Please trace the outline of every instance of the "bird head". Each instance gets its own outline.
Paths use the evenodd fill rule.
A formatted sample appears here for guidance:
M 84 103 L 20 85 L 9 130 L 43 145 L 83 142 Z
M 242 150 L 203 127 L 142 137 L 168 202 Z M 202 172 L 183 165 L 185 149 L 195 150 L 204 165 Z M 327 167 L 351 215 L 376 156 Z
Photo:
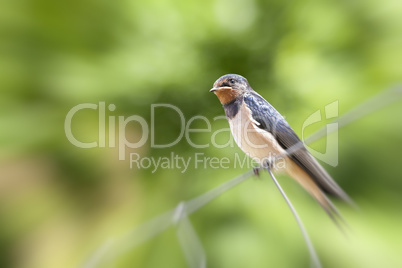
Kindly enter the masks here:
M 239 75 L 233 74 L 228 74 L 221 77 L 214 83 L 213 88 L 209 91 L 215 93 L 222 104 L 226 104 L 232 102 L 237 98 L 241 96 L 247 91 L 252 90 L 246 78 Z

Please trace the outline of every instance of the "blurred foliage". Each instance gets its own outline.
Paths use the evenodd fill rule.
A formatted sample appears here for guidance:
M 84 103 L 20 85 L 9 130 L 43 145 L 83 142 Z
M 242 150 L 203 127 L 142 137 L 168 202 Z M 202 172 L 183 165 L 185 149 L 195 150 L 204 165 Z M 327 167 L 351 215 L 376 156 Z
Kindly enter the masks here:
M 335 1 L 331 0 L 281 1 L 275 0 L 155 1 L 81 1 L 19 0 L 2 1 L 0 12 L 0 146 L 0 217 L 0 262 L 2 267 L 79 267 L 101 243 L 111 238 L 128 232 L 141 223 L 175 206 L 178 202 L 195 197 L 245 171 L 241 168 L 219 169 L 190 167 L 186 172 L 176 168 L 156 170 L 130 168 L 129 161 L 118 161 L 118 147 L 80 149 L 71 144 L 64 133 L 64 120 L 69 110 L 80 103 L 115 104 L 115 111 L 106 110 L 108 129 L 110 117 L 138 115 L 151 122 L 151 104 L 168 103 L 177 106 L 188 120 L 197 114 L 211 119 L 211 132 L 190 134 L 191 139 L 200 144 L 210 144 L 212 132 L 229 126 L 225 120 L 212 120 L 216 116 L 223 115 L 223 110 L 215 96 L 208 91 L 219 76 L 228 73 L 238 73 L 248 78 L 251 85 L 280 111 L 300 135 L 303 121 L 315 111 L 336 100 L 341 114 L 381 91 L 402 81 L 402 1 Z M 401 106 L 400 101 L 339 131 L 339 166 L 324 166 L 360 206 L 359 212 L 341 203 L 337 204 L 353 230 L 348 238 L 344 237 L 310 197 L 294 182 L 284 177 L 281 181 L 304 221 L 325 267 L 401 267 L 402 233 L 402 188 L 400 154 L 402 139 Z M 309 258 L 297 226 L 277 190 L 264 173 L 262 181 L 250 180 L 227 193 L 190 217 L 205 248 L 209 267 L 309 267 Z M 113 267 L 187 267 L 173 228 L 118 258 Z M 170 148 L 151 148 L 150 140 L 140 148 L 126 150 L 144 157 L 170 156 L 171 152 L 184 157 L 194 157 L 195 153 L 233 159 L 235 153 L 243 154 L 236 146 L 221 149 L 211 146 L 201 149 L 194 148 L 183 138 L 178 144 Z M 158 143 L 173 141 L 181 132 L 180 117 L 173 111 L 156 110 L 155 139 Z M 73 134 L 84 142 L 97 141 L 99 121 L 97 110 L 85 110 L 74 116 Z M 134 123 L 127 126 L 126 137 L 133 142 L 138 141 L 143 133 L 140 125 Z M 196 119 L 190 127 L 206 128 L 205 122 Z M 230 138 L 227 132 L 216 138 L 223 143 Z M 306 130 L 308 134 L 328 122 L 322 122 Z M 320 142 L 312 148 L 322 149 L 325 142 Z

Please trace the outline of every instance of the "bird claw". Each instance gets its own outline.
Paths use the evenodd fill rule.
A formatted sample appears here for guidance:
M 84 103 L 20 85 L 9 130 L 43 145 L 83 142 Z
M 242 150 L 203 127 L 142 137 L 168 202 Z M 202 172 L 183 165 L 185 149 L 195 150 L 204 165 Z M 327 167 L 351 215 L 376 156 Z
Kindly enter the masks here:
M 259 177 L 260 175 L 260 173 L 261 167 L 254 167 L 253 170 L 255 176 Z
M 274 165 L 273 162 L 274 161 L 270 161 L 268 160 L 263 164 L 263 168 L 268 170 L 272 170 Z

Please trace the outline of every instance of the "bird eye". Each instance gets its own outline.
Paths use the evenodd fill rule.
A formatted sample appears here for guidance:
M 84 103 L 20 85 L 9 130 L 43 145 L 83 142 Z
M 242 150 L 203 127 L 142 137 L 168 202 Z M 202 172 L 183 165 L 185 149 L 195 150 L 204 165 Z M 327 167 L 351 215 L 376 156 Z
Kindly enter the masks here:
M 232 85 L 233 83 L 234 85 L 235 81 L 234 79 L 230 79 L 229 81 Z

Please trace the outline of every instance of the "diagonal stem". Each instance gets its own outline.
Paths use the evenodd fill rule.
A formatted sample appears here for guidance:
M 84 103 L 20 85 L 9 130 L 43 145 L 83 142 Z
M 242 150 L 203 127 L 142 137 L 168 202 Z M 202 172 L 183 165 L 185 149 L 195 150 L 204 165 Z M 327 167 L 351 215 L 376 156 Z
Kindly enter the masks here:
M 322 267 L 320 261 L 313 245 L 303 224 L 297 212 L 293 206 L 291 202 L 285 193 L 277 180 L 273 174 L 269 166 L 266 168 L 275 184 L 283 197 L 284 198 L 292 213 L 295 218 L 298 225 L 301 231 L 306 244 L 314 267 L 316 268 L 320 268 Z
M 186 258 L 188 264 L 190 268 L 206 268 L 206 255 L 198 235 L 186 214 L 186 202 L 181 202 L 177 207 L 174 214 L 173 218 L 173 222 L 176 226 L 177 234 L 182 250 Z

